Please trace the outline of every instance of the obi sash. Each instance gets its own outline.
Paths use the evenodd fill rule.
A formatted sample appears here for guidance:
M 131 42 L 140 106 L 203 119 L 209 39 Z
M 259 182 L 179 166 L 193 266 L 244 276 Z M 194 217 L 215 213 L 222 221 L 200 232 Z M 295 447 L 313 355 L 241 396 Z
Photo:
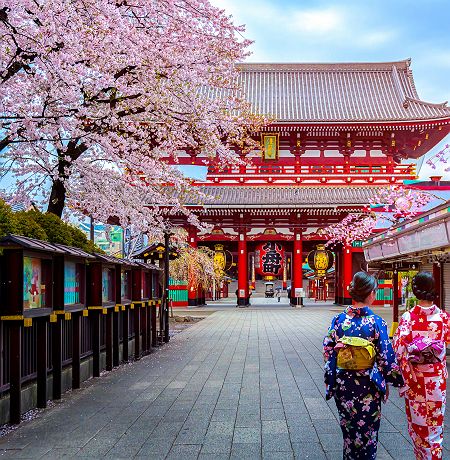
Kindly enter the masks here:
M 423 337 L 416 337 L 407 347 L 407 360 L 414 364 L 432 364 L 444 361 L 446 356 L 446 346 L 444 342 L 440 340 L 434 340 Z
M 374 345 L 369 341 L 360 337 L 343 336 L 338 342 L 335 347 L 337 354 L 337 368 L 348 370 L 364 370 L 373 368 L 375 360 L 376 351 Z

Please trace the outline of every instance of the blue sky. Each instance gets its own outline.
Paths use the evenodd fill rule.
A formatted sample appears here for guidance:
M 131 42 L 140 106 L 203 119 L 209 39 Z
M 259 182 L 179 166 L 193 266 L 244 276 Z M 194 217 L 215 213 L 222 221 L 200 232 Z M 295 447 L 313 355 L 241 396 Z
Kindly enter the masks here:
M 211 0 L 212 4 L 221 8 L 233 16 L 235 24 L 246 24 L 245 37 L 254 41 L 248 62 L 322 62 L 387 61 L 411 58 L 414 77 L 419 96 L 425 101 L 438 103 L 450 100 L 450 2 L 446 0 L 407 0 L 332 1 L 218 0 Z M 421 176 L 426 178 L 434 172 L 423 166 Z M 443 164 L 440 169 L 446 178 L 450 179 L 450 173 L 443 172 Z M 448 137 L 442 145 L 450 142 Z

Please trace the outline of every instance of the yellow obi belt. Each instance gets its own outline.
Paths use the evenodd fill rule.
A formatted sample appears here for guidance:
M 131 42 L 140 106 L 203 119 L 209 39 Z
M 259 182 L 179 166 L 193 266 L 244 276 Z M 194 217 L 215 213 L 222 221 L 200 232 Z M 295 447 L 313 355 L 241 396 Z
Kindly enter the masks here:
M 338 342 L 335 348 L 337 349 L 337 367 L 341 369 L 350 370 L 365 370 L 373 367 L 376 353 L 374 345 L 368 340 L 358 337 L 351 337 L 343 336 Z

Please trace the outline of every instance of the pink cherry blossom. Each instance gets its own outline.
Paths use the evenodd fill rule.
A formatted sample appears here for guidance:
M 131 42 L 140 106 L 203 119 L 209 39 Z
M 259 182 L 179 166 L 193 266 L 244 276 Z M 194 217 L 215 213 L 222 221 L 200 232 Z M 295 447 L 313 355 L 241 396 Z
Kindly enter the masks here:
M 258 129 L 263 120 L 252 115 L 238 83 L 236 63 L 246 58 L 249 42 L 242 38 L 243 28 L 234 25 L 228 15 L 205 0 L 169 0 L 162 2 L 114 0 L 5 0 L 0 8 L 0 149 L 3 157 L 1 174 L 12 173 L 18 179 L 10 196 L 16 200 L 32 200 L 46 203 L 50 212 L 61 215 L 64 207 L 90 215 L 101 222 L 111 220 L 124 226 L 133 223 L 137 230 L 155 233 L 165 225 L 164 215 L 168 208 L 186 214 L 191 224 L 200 224 L 184 205 L 187 201 L 202 200 L 192 190 L 189 181 L 167 163 L 177 159 L 180 151 L 200 152 L 225 164 L 237 164 L 242 161 L 233 149 L 245 150 L 254 147 L 250 134 Z

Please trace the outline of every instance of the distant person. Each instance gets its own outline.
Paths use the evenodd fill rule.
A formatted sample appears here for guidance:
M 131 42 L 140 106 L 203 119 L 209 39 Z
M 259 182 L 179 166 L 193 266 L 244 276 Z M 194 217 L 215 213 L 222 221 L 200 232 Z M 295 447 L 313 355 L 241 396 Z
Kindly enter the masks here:
M 397 355 L 405 383 L 404 387 L 400 391 L 400 395 L 405 397 L 405 405 L 408 422 L 408 431 L 413 443 L 416 458 L 426 460 L 442 459 L 442 449 L 443 437 L 444 417 L 446 402 L 446 382 L 447 378 L 446 357 L 446 343 L 450 342 L 450 330 L 449 317 L 446 312 L 441 311 L 433 302 L 436 296 L 434 279 L 430 272 L 420 272 L 412 280 L 412 290 L 418 301 L 418 305 L 403 314 L 393 340 L 393 345 Z
M 278 303 L 280 303 L 281 295 L 281 288 L 278 287 L 277 290 L 276 295 Z
M 369 308 L 375 299 L 377 283 L 374 277 L 364 272 L 359 272 L 354 275 L 350 288 L 350 294 L 354 302 L 353 306 L 348 306 L 344 311 L 333 318 L 324 343 L 326 399 L 334 398 L 338 410 L 343 438 L 343 460 L 363 459 L 368 460 L 375 460 L 377 453 L 378 433 L 380 425 L 382 399 L 385 403 L 389 395 L 388 383 L 398 387 L 403 386 L 403 381 L 388 334 L 386 322 L 380 317 L 374 314 Z

